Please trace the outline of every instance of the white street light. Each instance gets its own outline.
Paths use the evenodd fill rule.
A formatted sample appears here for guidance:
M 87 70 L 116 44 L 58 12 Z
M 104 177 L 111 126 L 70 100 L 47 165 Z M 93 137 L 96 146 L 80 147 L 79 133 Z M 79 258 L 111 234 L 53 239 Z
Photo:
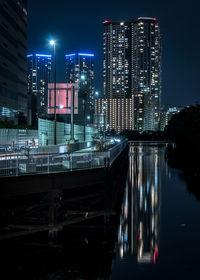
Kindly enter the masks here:
M 54 40 L 50 40 L 49 44 L 50 42 L 50 45 L 55 45 L 55 41 Z

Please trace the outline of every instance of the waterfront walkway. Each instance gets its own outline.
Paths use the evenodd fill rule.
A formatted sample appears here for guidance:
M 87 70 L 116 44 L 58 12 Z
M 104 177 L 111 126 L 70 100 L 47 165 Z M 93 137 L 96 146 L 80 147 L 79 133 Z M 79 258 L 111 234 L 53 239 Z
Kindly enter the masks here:
M 27 151 L 26 155 L 17 153 L 0 155 L 0 177 L 11 176 L 21 176 L 26 175 L 41 174 L 76 170 L 87 169 L 99 168 L 111 166 L 116 158 L 124 149 L 127 145 L 129 141 L 125 140 L 115 145 L 109 149 L 104 151 L 98 151 L 92 147 L 90 147 L 74 152 L 70 153 L 69 151 L 66 152 L 62 147 L 56 152 L 49 152 L 37 153 L 33 154 Z

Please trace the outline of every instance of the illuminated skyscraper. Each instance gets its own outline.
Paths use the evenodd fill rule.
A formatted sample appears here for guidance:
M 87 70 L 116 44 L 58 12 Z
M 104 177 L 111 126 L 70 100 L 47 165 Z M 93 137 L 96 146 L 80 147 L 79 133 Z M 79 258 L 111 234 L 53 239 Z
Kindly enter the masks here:
M 155 18 L 145 18 L 141 17 L 130 22 L 131 36 L 131 78 L 132 76 L 131 85 L 131 91 L 134 96 L 134 129 L 139 131 L 150 130 L 155 130 L 159 129 L 160 114 L 161 92 L 161 42 L 160 30 L 159 25 Z
M 33 108 L 31 109 L 36 112 L 36 117 L 46 117 L 47 113 L 48 89 L 48 85 L 51 81 L 52 67 L 51 68 L 52 59 L 52 55 L 40 54 L 29 54 L 28 56 L 27 54 L 28 70 L 28 93 L 32 95 L 32 99 L 36 98 L 36 108 L 31 107 Z
M 0 0 L 0 16 L 1 20 L 0 31 L 0 97 L 0 118 L 7 117 L 17 122 L 18 116 L 21 112 L 26 118 L 27 114 L 27 66 L 26 62 L 27 42 L 27 0 L 14 0 L 10 1 L 6 0 Z
M 149 130 L 157 130 L 159 127 L 159 115 L 161 92 L 161 55 L 160 32 L 159 26 L 155 18 L 140 18 L 124 22 L 120 22 L 104 21 L 103 46 L 104 57 L 103 66 L 103 85 L 105 98 L 115 98 L 124 99 L 133 97 L 133 112 L 132 121 L 133 125 L 132 129 L 140 131 Z M 111 106 L 106 117 L 107 122 L 110 126 L 115 114 Z M 118 125 L 120 132 L 122 129 L 121 125 L 122 121 L 121 120 Z M 118 106 L 118 111 L 122 111 L 122 107 Z
M 80 124 L 84 124 L 86 122 L 92 122 L 93 118 L 94 110 L 94 54 L 84 53 L 76 53 L 78 54 L 72 53 L 74 54 L 69 54 L 65 55 L 66 59 L 66 82 L 71 84 L 72 83 L 76 83 L 78 86 L 79 94 L 79 114 Z
M 104 22 L 103 45 L 104 60 L 103 63 L 103 77 L 104 81 L 103 82 L 104 92 L 105 98 L 123 98 L 130 97 L 130 63 L 129 54 L 130 50 L 129 43 L 130 45 L 129 32 L 129 27 L 128 23 L 124 22 L 114 22 L 106 20 Z
M 129 48 L 130 40 L 130 30 L 128 22 L 113 22 L 109 20 L 104 20 L 103 47 L 103 52 L 104 56 L 103 65 L 103 80 L 104 96 L 106 100 L 106 127 L 108 131 L 113 129 L 119 132 L 125 129 L 132 129 L 132 117 L 127 120 L 127 112 L 131 113 L 130 112 L 131 97 L 130 78 L 130 46 Z

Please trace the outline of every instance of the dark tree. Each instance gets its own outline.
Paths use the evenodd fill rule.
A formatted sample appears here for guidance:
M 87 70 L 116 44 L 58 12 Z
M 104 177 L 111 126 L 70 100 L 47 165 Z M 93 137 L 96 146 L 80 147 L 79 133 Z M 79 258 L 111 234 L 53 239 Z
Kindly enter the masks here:
M 193 106 L 186 108 L 179 113 L 179 114 L 173 116 L 165 130 L 165 132 L 168 138 L 176 143 L 179 148 L 183 149 L 188 152 L 193 151 L 197 152 L 198 154 L 200 151 L 200 105 L 196 105 L 198 106 Z
M 197 175 L 200 175 L 200 105 L 195 105 L 197 106 L 192 106 L 184 109 L 178 114 L 173 116 L 165 130 L 166 136 L 171 140 L 176 143 L 176 150 L 172 152 L 175 155 L 170 156 L 171 158 L 175 156 L 177 161 L 178 160 L 180 164 L 184 168 L 186 172 Z

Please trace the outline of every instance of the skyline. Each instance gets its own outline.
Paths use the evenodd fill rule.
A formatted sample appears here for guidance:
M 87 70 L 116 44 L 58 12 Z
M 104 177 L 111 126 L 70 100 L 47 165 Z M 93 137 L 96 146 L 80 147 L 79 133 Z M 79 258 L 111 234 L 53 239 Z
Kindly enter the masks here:
M 108 2 L 104 0 L 94 4 L 90 1 L 71 3 L 61 0 L 59 5 L 54 1 L 48 1 L 28 0 L 28 53 L 35 52 L 44 52 L 51 53 L 51 49 L 48 45 L 49 39 L 55 38 L 57 41 L 57 61 L 59 66 L 57 70 L 59 83 L 64 81 L 65 54 L 72 53 L 79 51 L 84 52 L 94 53 L 95 57 L 95 81 L 96 89 L 102 91 L 103 33 L 103 22 L 105 19 L 126 21 L 128 19 L 142 16 L 157 17 L 160 24 L 162 37 L 162 79 L 163 83 L 162 98 L 162 104 L 183 105 L 193 104 L 199 100 L 199 96 L 200 86 L 198 82 L 198 66 L 200 62 L 200 56 L 197 54 L 200 47 L 200 40 L 197 36 L 198 32 L 198 12 L 199 4 L 195 1 L 191 1 L 189 6 L 185 4 L 188 2 L 177 1 L 171 6 L 167 3 L 160 3 L 156 0 L 150 3 L 146 0 L 141 3 L 137 2 L 125 1 L 121 2 L 112 0 Z M 35 30 L 41 30 L 36 33 Z
M 1 181 L 0 196 L 0 241 L 2 245 L 3 267 L 2 275 L 9 279 L 49 280 L 64 279 L 160 280 L 169 278 L 185 280 L 189 278 L 196 279 L 199 274 L 200 228 L 199 218 L 200 208 L 200 102 L 199 67 L 200 61 L 199 14 L 200 2 L 180 0 L 171 1 L 145 0 L 76 1 L 58 0 L 0 0 L 0 177 Z

